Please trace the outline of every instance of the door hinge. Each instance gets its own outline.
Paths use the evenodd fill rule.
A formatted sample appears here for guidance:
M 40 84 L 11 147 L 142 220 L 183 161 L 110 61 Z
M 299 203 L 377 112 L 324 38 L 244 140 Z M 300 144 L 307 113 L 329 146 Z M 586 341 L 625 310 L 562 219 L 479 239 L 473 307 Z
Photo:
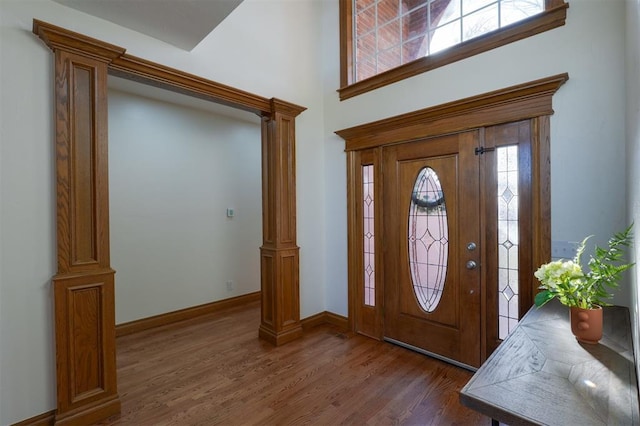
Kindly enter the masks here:
M 484 152 L 488 152 L 495 151 L 495 147 L 490 148 L 480 147 L 476 147 L 474 153 L 475 151 L 475 155 L 480 155 L 486 153 Z

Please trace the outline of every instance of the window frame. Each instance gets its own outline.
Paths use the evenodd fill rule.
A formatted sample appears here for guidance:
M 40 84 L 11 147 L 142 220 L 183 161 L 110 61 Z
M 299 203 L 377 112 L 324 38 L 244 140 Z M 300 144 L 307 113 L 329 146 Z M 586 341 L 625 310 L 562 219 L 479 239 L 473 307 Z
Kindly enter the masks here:
M 526 19 L 488 33 L 482 36 L 466 41 L 435 54 L 423 57 L 358 82 L 354 82 L 353 63 L 353 0 L 339 0 L 340 14 L 340 82 L 339 97 L 341 101 L 402 80 L 505 45 L 564 25 L 566 21 L 566 11 L 570 5 L 563 0 L 545 0 L 545 11 Z

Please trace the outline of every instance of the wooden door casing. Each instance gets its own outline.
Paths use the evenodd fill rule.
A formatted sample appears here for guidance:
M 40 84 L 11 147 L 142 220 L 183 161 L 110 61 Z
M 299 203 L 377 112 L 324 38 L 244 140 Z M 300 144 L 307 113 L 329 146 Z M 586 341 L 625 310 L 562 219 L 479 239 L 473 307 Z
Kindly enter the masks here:
M 356 318 L 360 315 L 361 303 L 357 297 L 361 271 L 357 269 L 362 255 L 358 225 L 360 220 L 354 199 L 360 183 L 356 178 L 360 170 L 359 154 L 368 150 L 376 152 L 373 164 L 376 169 L 380 168 L 381 151 L 384 147 L 474 129 L 479 130 L 480 143 L 484 143 L 486 129 L 508 123 L 529 122 L 530 146 L 528 153 L 531 166 L 527 177 L 530 190 L 529 208 L 530 218 L 529 229 L 525 230 L 530 236 L 530 254 L 529 261 L 533 268 L 550 260 L 551 252 L 550 167 L 550 117 L 553 113 L 552 98 L 555 93 L 569 78 L 565 73 L 424 109 L 338 131 L 336 133 L 345 140 L 347 159 L 349 294 L 349 319 L 353 330 L 360 332 L 356 326 Z M 487 330 L 487 305 L 482 297 L 481 302 L 481 360 L 486 359 L 495 340 Z M 536 286 L 525 284 L 521 292 L 521 312 L 529 306 L 537 291 Z M 379 237 L 376 241 L 376 252 L 380 253 L 386 247 Z M 385 308 L 379 303 L 372 315 L 383 316 Z M 481 292 L 485 295 L 487 278 L 482 271 Z M 382 331 L 380 326 L 373 337 L 382 339 Z M 486 177 L 482 172 L 480 178 L 482 187 L 486 186 Z M 489 243 L 482 233 L 480 241 L 483 246 Z M 386 272 L 378 262 L 378 275 Z M 382 280 L 378 280 L 377 291 L 382 291 Z M 487 211 L 487 205 L 481 203 L 481 211 Z M 481 264 L 486 264 L 487 260 L 481 257 Z M 376 215 L 381 216 L 377 209 Z

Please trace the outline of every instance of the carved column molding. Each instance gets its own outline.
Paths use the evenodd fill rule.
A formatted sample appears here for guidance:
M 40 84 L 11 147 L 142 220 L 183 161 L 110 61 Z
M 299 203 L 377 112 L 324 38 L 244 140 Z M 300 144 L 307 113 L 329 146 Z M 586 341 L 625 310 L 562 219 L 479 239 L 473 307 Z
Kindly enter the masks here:
M 262 168 L 263 200 L 263 244 L 261 248 L 261 286 L 262 298 L 261 321 L 259 336 L 277 346 L 298 338 L 303 334 L 300 319 L 299 286 L 299 248 L 296 241 L 295 130 L 295 117 L 306 109 L 277 99 L 271 99 L 271 115 L 263 116 L 262 127 Z
M 107 79 L 108 63 L 125 51 L 105 43 L 87 42 L 73 38 L 53 27 L 42 26 L 36 20 L 34 30 L 54 51 L 54 78 L 56 113 L 55 128 L 57 199 L 57 246 L 58 272 L 53 278 L 56 352 L 57 406 L 55 424 L 88 424 L 120 412 L 120 402 L 117 392 L 117 376 L 115 350 L 114 273 L 110 266 L 109 244 L 107 138 Z

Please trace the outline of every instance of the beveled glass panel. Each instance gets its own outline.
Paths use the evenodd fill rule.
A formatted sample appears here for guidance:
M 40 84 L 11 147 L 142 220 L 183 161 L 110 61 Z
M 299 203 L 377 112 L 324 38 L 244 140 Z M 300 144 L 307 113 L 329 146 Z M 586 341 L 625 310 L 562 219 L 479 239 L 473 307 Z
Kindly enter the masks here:
M 437 308 L 444 290 L 448 260 L 448 227 L 445 197 L 437 174 L 431 167 L 425 167 L 420 170 L 416 179 L 410 198 L 408 225 L 408 256 L 413 290 L 421 308 L 427 312 L 432 312 Z
M 364 304 L 368 306 L 375 306 L 375 267 L 374 222 L 374 172 L 373 165 L 366 165 L 362 167 L 363 197 L 363 238 L 364 294 Z
M 503 340 L 518 322 L 519 300 L 518 270 L 519 240 L 518 206 L 519 202 L 518 177 L 518 145 L 496 148 L 497 198 L 498 221 L 497 225 L 498 247 L 498 309 L 499 322 L 498 337 Z

